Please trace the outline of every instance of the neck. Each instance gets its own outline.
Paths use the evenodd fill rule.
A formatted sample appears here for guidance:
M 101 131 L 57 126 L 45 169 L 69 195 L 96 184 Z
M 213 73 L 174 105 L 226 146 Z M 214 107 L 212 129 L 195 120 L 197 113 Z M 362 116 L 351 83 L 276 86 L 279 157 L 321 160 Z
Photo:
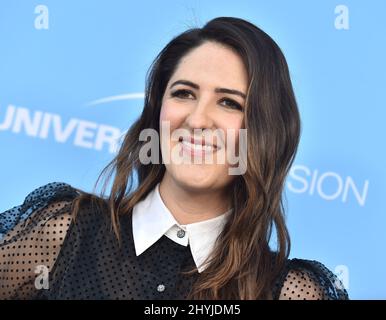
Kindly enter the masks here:
M 229 195 L 225 194 L 224 190 L 212 190 L 204 189 L 198 190 L 191 188 L 187 188 L 175 183 L 166 173 L 159 186 L 160 195 L 167 208 L 169 209 L 178 223 L 184 225 L 214 218 L 226 212 L 230 208 L 229 203 Z

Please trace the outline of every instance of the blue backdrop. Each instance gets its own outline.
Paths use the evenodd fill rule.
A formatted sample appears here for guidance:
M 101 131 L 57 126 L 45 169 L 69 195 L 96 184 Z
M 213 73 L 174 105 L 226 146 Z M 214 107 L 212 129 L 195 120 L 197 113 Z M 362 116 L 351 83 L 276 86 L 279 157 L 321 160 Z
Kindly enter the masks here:
M 90 192 L 99 173 L 113 157 L 119 139 L 142 110 L 145 74 L 154 57 L 172 37 L 190 27 L 200 26 L 216 16 L 234 16 L 246 19 L 262 28 L 279 44 L 287 58 L 301 114 L 303 126 L 300 148 L 286 186 L 288 224 L 292 238 L 292 257 L 320 260 L 341 278 L 353 299 L 386 299 L 386 214 L 383 202 L 386 196 L 385 125 L 386 43 L 385 1 L 324 0 L 314 1 L 301 0 L 247 1 L 122 1 L 63 1 L 1 0 L 0 6 L 0 212 L 19 204 L 30 191 L 49 182 L 62 181 Z

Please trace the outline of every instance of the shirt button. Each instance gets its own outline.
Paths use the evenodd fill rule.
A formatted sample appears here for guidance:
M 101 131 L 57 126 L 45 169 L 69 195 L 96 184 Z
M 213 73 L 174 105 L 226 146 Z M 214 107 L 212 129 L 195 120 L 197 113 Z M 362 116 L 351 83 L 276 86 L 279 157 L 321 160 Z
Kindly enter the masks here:
M 163 284 L 159 284 L 157 287 L 157 291 L 159 292 L 163 292 L 165 290 L 165 286 Z
M 185 235 L 185 231 L 183 229 L 179 229 L 181 230 L 178 230 L 177 235 L 179 238 L 183 238 Z

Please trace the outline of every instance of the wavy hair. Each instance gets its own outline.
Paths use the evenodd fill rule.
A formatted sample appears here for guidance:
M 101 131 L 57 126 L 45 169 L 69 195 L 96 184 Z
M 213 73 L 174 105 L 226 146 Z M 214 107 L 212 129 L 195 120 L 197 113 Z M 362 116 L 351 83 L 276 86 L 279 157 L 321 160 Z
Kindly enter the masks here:
M 288 257 L 290 249 L 290 238 L 285 222 L 285 213 L 283 201 L 285 179 L 294 159 L 300 138 L 300 118 L 286 60 L 281 50 L 272 38 L 254 24 L 242 19 L 230 17 L 218 17 L 208 22 L 201 28 L 192 28 L 173 38 L 156 57 L 146 75 L 144 107 L 141 115 L 132 125 L 125 135 L 118 153 L 102 171 L 95 184 L 95 189 L 101 177 L 106 175 L 102 191 L 99 196 L 84 191 L 73 203 L 72 209 L 75 217 L 83 201 L 91 200 L 93 204 L 108 211 L 111 216 L 111 225 L 118 239 L 120 239 L 119 216 L 131 214 L 134 206 L 148 195 L 151 190 L 162 180 L 165 172 L 165 164 L 142 164 L 139 160 L 140 149 L 147 142 L 139 141 L 140 132 L 144 129 L 154 128 L 159 134 L 159 123 L 162 98 L 167 84 L 182 57 L 205 42 L 212 41 L 226 46 L 238 54 L 243 62 L 248 74 L 248 87 L 244 118 L 244 125 L 248 132 L 247 149 L 247 171 L 233 180 L 229 188 L 234 210 L 218 238 L 208 266 L 197 278 L 188 297 L 190 299 L 272 299 L 273 286 Z M 276 232 L 276 248 L 271 249 L 269 245 L 274 227 Z M 115 173 L 110 193 L 105 195 L 106 186 Z M 190 274 L 197 272 L 197 267 L 187 273 Z M 133 189 L 136 178 L 138 184 Z

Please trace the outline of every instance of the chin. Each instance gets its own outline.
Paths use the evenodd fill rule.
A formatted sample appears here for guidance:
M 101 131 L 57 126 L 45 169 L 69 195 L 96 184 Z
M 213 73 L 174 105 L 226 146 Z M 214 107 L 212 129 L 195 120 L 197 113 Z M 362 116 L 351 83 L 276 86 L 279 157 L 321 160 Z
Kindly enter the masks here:
M 225 175 L 214 174 L 213 172 L 208 172 L 208 170 L 202 170 L 193 168 L 189 168 L 179 168 L 173 173 L 173 177 L 177 183 L 184 187 L 192 190 L 213 189 L 220 188 L 221 184 L 220 182 Z

